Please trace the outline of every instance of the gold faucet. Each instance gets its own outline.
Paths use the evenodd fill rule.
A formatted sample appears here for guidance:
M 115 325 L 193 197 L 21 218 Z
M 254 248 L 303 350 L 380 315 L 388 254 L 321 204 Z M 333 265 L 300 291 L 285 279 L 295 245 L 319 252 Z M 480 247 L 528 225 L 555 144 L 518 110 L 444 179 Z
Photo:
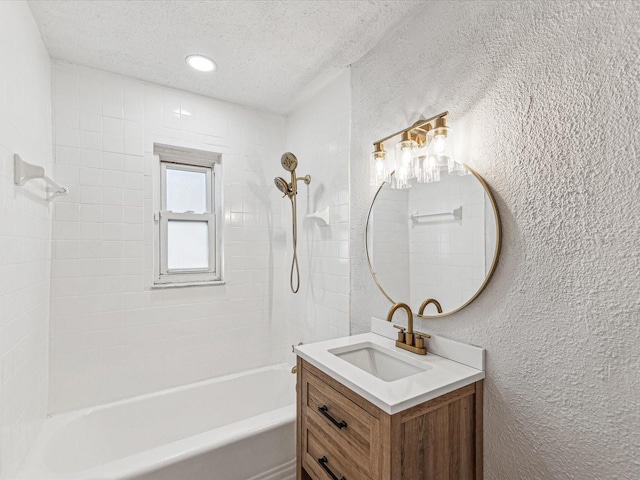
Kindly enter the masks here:
M 438 312 L 439 313 L 443 313 L 442 308 L 440 304 L 437 300 L 432 298 L 427 298 L 421 305 L 419 309 L 418 315 L 423 317 L 424 310 L 428 304 L 434 304 Z
M 413 314 L 410 307 L 405 303 L 399 302 L 392 306 L 388 313 L 387 321 L 391 322 L 394 314 L 397 310 L 401 308 L 405 310 L 408 318 L 408 326 L 405 333 L 404 327 L 394 325 L 394 327 L 399 329 L 398 338 L 396 341 L 396 346 L 416 354 L 422 355 L 426 355 L 427 351 L 424 345 L 424 338 L 430 338 L 430 335 L 425 333 L 413 331 Z

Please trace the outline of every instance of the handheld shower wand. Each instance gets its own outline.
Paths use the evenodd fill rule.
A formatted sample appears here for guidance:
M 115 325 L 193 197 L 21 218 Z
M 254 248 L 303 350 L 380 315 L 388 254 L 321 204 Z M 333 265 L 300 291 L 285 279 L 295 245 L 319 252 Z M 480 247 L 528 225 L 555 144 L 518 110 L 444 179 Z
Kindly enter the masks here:
M 297 182 L 301 180 L 308 185 L 311 180 L 310 174 L 303 177 L 296 177 L 296 168 L 298 164 L 298 160 L 294 154 L 290 152 L 285 152 L 281 158 L 281 164 L 283 168 L 291 173 L 291 182 L 287 183 L 282 177 L 276 177 L 274 180 L 275 185 L 284 195 L 288 197 L 291 202 L 292 208 L 292 234 L 293 252 L 290 276 L 290 287 L 293 293 L 298 293 L 300 282 L 299 269 L 297 255 Z M 294 288 L 294 268 L 296 280 Z

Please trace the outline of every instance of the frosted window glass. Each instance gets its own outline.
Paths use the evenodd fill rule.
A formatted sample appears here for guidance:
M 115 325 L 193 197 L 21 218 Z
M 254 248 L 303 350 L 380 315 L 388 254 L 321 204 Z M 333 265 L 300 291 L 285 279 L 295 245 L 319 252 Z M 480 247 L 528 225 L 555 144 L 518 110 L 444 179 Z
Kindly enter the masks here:
M 167 231 L 168 270 L 199 269 L 209 269 L 209 229 L 208 222 L 200 221 L 182 221 L 168 220 Z
M 166 172 L 166 207 L 168 211 L 182 213 L 190 211 L 197 213 L 207 213 L 207 196 L 206 173 L 173 169 L 167 167 Z

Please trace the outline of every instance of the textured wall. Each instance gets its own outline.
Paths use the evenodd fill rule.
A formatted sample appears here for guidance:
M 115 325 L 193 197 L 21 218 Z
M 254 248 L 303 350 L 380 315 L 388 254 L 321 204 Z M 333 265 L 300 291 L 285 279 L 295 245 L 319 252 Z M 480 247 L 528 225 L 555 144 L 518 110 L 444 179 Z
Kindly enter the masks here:
M 422 114 L 429 115 L 447 109 L 459 139 L 460 157 L 476 168 L 491 185 L 498 202 L 504 229 L 504 247 L 496 274 L 483 295 L 463 311 L 439 321 L 418 321 L 416 326 L 486 347 L 488 375 L 485 392 L 485 462 L 487 479 L 640 479 L 640 380 L 639 376 L 640 300 L 640 167 L 637 160 L 640 147 L 640 3 L 622 2 L 490 2 L 436 2 L 420 8 L 353 67 L 351 184 L 352 254 L 352 333 L 366 331 L 370 315 L 382 315 L 388 308 L 369 276 L 362 247 L 366 209 L 374 191 L 367 184 L 367 156 L 373 140 L 408 124 Z
M 287 357 L 284 289 L 288 278 L 285 262 L 284 203 L 273 184 L 285 138 L 285 118 L 92 69 L 56 62 L 54 68 L 55 167 L 58 180 L 70 186 L 70 195 L 56 201 L 54 210 L 51 335 L 51 412 L 60 412 L 282 361 Z M 157 157 L 153 155 L 153 142 L 223 153 L 225 285 L 151 290 L 153 270 L 153 197 Z
M 293 152 L 299 160 L 297 176 L 310 174 L 312 179 L 309 185 L 299 182 L 297 203 L 298 217 L 298 255 L 300 271 L 300 288 L 297 294 L 291 293 L 287 280 L 285 288 L 292 328 L 287 331 L 292 343 L 302 341 L 306 343 L 349 335 L 349 239 L 348 190 L 350 110 L 350 71 L 347 69 L 325 88 L 287 117 L 287 149 Z M 283 266 L 289 272 L 292 252 L 291 210 L 290 203 L 287 199 L 282 199 L 287 237 L 287 246 Z M 330 225 L 325 225 L 313 218 L 306 218 L 307 214 L 325 210 L 328 206 L 330 210 Z M 288 181 L 287 172 L 281 169 L 272 158 L 266 168 L 275 175 L 282 176 Z
M 44 167 L 47 174 L 52 175 L 53 159 L 51 141 L 51 63 L 27 4 L 23 2 L 0 2 L 0 368 L 0 479 L 15 478 L 18 467 L 39 430 L 47 410 L 49 309 L 52 205 L 46 201 L 44 183 L 39 179 L 22 187 L 14 186 L 13 153 L 19 153 L 25 161 Z

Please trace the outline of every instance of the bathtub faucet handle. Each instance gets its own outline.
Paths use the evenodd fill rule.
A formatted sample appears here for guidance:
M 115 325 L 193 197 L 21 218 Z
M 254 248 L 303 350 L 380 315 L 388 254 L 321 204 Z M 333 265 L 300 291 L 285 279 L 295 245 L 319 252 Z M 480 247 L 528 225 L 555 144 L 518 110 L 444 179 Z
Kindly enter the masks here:
M 292 343 L 291 347 L 292 349 L 292 353 L 294 353 L 294 349 L 296 345 L 293 345 Z M 299 342 L 298 345 L 298 346 L 303 345 L 303 342 Z

